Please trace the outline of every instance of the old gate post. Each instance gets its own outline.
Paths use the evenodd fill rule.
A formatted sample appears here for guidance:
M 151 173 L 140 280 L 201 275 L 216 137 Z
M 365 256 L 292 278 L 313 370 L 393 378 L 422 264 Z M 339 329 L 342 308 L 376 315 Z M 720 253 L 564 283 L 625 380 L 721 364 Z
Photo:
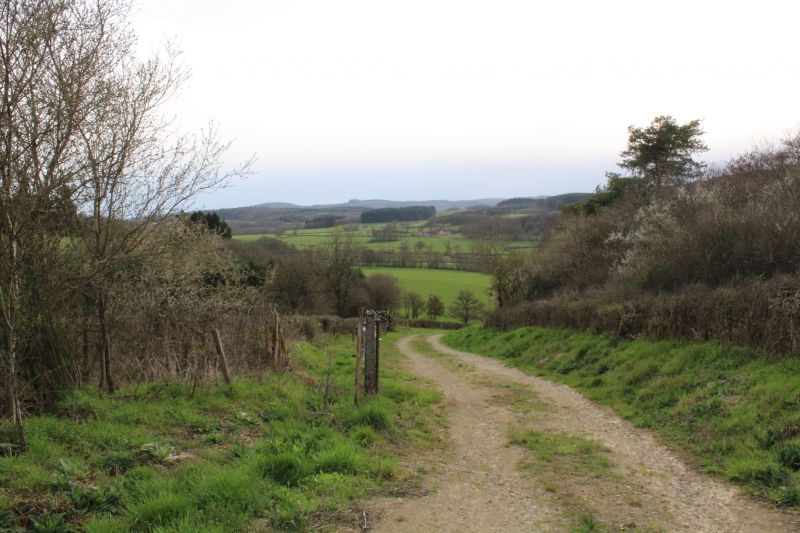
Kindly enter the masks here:
M 360 402 L 362 383 L 362 364 L 364 357 L 364 336 L 366 331 L 364 310 L 360 308 L 358 321 L 355 332 L 356 342 L 354 389 L 354 402 L 357 406 Z
M 364 336 L 364 351 L 365 355 L 364 368 L 364 389 L 366 394 L 377 394 L 379 389 L 379 353 L 380 325 L 381 319 L 379 314 L 374 311 L 367 311 L 365 319 L 366 330 Z

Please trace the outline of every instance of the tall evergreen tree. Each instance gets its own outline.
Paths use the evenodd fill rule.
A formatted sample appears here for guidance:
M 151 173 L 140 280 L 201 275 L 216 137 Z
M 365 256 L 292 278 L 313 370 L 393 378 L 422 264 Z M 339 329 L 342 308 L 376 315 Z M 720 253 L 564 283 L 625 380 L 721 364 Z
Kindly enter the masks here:
M 647 186 L 659 192 L 667 183 L 688 181 L 700 177 L 705 167 L 704 163 L 693 160 L 693 155 L 707 151 L 707 147 L 701 138 L 703 134 L 699 120 L 694 120 L 682 125 L 678 124 L 673 117 L 666 115 L 656 117 L 650 125 L 644 128 L 629 126 L 628 148 L 619 154 L 623 158 L 619 166 L 629 171 L 635 176 L 644 179 Z

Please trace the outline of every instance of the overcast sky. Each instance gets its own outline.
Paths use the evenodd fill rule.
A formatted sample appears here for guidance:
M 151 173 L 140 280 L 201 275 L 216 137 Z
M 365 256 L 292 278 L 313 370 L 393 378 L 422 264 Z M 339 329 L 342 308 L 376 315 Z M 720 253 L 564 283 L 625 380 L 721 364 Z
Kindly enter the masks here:
M 371 198 L 407 200 L 526 196 L 592 190 L 614 166 L 626 144 L 628 125 L 646 125 L 658 114 L 671 114 L 681 122 L 702 118 L 709 150 L 706 161 L 721 161 L 766 139 L 777 139 L 800 128 L 800 57 L 797 37 L 800 1 L 651 1 L 419 0 L 137 0 L 133 23 L 145 56 L 166 40 L 176 41 L 193 76 L 171 106 L 180 127 L 197 130 L 213 119 L 223 137 L 235 141 L 225 160 L 232 164 L 258 154 L 252 177 L 200 199 L 206 208 L 229 207 L 276 201 L 312 204 Z

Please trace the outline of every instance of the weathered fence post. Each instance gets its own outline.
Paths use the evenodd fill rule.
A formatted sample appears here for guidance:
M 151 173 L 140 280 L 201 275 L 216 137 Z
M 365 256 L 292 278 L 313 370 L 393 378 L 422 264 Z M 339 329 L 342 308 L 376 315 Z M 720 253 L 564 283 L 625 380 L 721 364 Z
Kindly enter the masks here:
M 269 317 L 265 325 L 265 352 L 273 371 L 284 371 L 290 366 L 290 362 L 288 349 L 282 329 L 280 316 L 276 308 L 272 307 L 269 313 Z
M 364 379 L 364 389 L 366 394 L 377 394 L 379 389 L 379 351 L 380 329 L 380 315 L 374 311 L 368 311 L 366 315 L 366 328 L 364 339 L 365 350 Z
M 356 351 L 354 393 L 354 400 L 355 404 L 359 404 L 361 396 L 362 379 L 361 378 L 361 370 L 363 358 L 365 325 L 364 309 L 359 310 L 359 319 L 357 324 L 355 333 L 356 341 Z
M 216 328 L 212 328 L 212 332 L 219 361 L 223 374 L 224 379 L 226 384 L 230 384 L 231 380 L 223 346 L 222 343 L 219 332 Z

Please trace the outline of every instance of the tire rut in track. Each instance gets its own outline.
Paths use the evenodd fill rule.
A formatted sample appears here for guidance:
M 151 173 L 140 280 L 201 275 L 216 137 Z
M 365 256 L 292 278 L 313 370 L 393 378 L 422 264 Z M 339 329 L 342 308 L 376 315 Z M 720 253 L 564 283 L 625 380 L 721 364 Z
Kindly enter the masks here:
M 468 373 L 458 372 L 444 364 L 416 352 L 411 346 L 414 335 L 399 340 L 398 347 L 408 357 L 411 371 L 434 382 L 444 395 L 451 446 L 427 481 L 429 493 L 421 498 L 383 501 L 377 531 L 479 531 L 483 532 L 568 531 L 576 513 L 575 501 L 581 501 L 605 523 L 623 529 L 655 523 L 661 531 L 756 532 L 800 531 L 800 521 L 795 514 L 781 512 L 742 494 L 739 489 L 692 470 L 647 431 L 636 428 L 609 409 L 590 402 L 573 389 L 526 374 L 488 358 L 451 349 L 441 343 L 439 334 L 427 338 L 435 350 L 472 370 Z M 545 490 L 535 472 L 522 473 L 518 467 L 526 452 L 508 444 L 510 427 L 524 427 L 551 434 L 581 436 L 601 443 L 613 467 L 619 491 L 609 490 L 608 480 L 560 479 L 573 501 L 559 501 L 565 491 Z M 529 414 L 499 402 L 492 382 L 517 385 L 548 407 Z M 621 501 L 621 493 L 635 493 L 634 501 Z

